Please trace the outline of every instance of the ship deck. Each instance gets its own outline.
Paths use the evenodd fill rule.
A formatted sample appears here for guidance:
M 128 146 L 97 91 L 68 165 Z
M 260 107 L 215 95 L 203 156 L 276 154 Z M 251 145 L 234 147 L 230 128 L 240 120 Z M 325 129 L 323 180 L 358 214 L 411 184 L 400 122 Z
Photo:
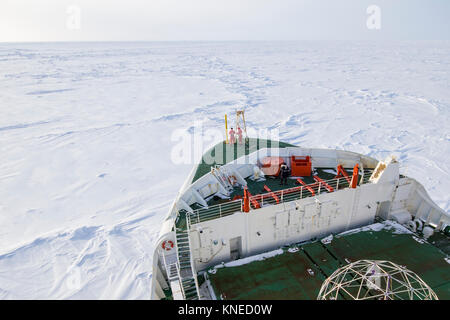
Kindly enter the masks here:
M 349 181 L 345 178 L 336 178 L 336 169 L 332 168 L 315 168 L 311 176 L 303 177 L 290 177 L 287 184 L 281 186 L 279 178 L 267 177 L 260 181 L 254 181 L 246 177 L 247 187 L 252 195 L 251 200 L 255 200 L 259 206 L 270 205 L 291 201 L 335 191 L 349 187 Z M 236 186 L 228 199 L 222 199 L 218 197 L 214 197 L 208 201 L 208 206 L 206 209 L 197 203 L 193 203 L 191 207 L 194 211 L 189 215 L 191 224 L 219 218 L 229 215 L 242 210 L 242 198 L 244 190 L 241 186 Z M 374 169 L 366 168 L 363 175 L 358 175 L 358 183 L 368 183 L 370 177 Z M 185 218 L 186 214 L 179 214 L 177 225 Z M 297 178 L 301 178 L 306 185 L 302 186 L 297 182 Z M 320 178 L 324 181 L 319 183 L 314 180 L 313 175 Z M 351 168 L 344 168 L 350 177 L 352 173 Z M 264 186 L 270 187 L 271 192 L 264 190 Z M 252 201 L 252 209 L 256 208 Z M 333 188 L 328 190 L 326 186 Z M 238 195 L 237 199 L 233 198 Z
M 246 177 L 248 191 L 253 195 L 269 193 L 263 188 L 266 186 L 273 192 L 299 187 L 301 185 L 297 182 L 297 178 L 301 178 L 308 185 L 317 183 L 316 182 L 313 177 L 313 174 L 326 181 L 336 178 L 337 173 L 335 168 L 315 168 L 315 169 L 311 176 L 295 177 L 289 177 L 286 184 L 281 185 L 280 177 L 266 176 L 262 181 L 255 181 Z M 243 196 L 243 187 L 236 187 L 230 196 L 231 200 L 235 196 Z M 227 199 L 211 199 L 208 203 L 209 206 L 231 201 Z M 348 183 L 343 179 L 341 179 L 340 186 L 341 188 L 348 187 Z M 345 169 L 350 177 L 352 174 L 352 168 L 347 168 Z M 321 191 L 326 191 L 323 187 Z M 369 169 L 371 173 L 374 170 Z
M 263 260 L 240 264 L 238 259 L 230 264 L 216 266 L 207 272 L 208 282 L 217 298 L 229 300 L 242 299 L 258 300 L 263 299 L 316 299 L 323 281 L 341 266 L 362 259 L 387 260 L 406 267 L 420 276 L 435 292 L 440 299 L 450 299 L 450 278 L 449 237 L 441 233 L 437 233 L 426 241 L 422 239 L 417 235 L 409 232 L 403 227 L 391 221 L 386 221 L 335 236 L 330 242 L 318 241 L 284 247 L 282 253 Z
M 281 185 L 279 177 L 274 177 L 268 176 L 261 181 L 255 181 L 249 178 L 245 178 L 249 192 L 250 192 L 256 201 L 266 204 L 272 204 L 279 203 L 280 199 L 272 198 L 268 191 L 263 188 L 266 186 L 279 197 L 282 190 L 286 190 L 289 195 L 280 202 L 290 201 L 314 195 L 309 190 L 313 189 L 316 194 L 324 193 L 328 192 L 321 183 L 321 189 L 312 176 L 316 176 L 330 184 L 335 190 L 345 188 L 349 186 L 348 181 L 343 178 L 336 180 L 336 168 L 328 168 L 320 167 L 315 169 L 311 176 L 301 177 L 304 183 L 308 185 L 300 190 L 296 190 L 300 185 L 297 181 L 297 177 L 290 177 L 285 185 Z M 279 147 L 277 148 L 296 147 L 293 145 L 278 141 L 250 138 L 247 143 L 230 145 L 223 142 L 219 143 L 204 154 L 200 163 L 197 168 L 192 181 L 195 181 L 207 173 L 211 171 L 211 167 L 218 163 L 207 164 L 206 159 L 213 159 L 218 160 L 222 164 L 234 160 L 243 155 L 246 155 L 263 148 Z M 229 215 L 241 210 L 242 205 L 241 201 L 244 191 L 241 186 L 236 186 L 227 199 L 223 199 L 217 196 L 211 198 L 207 200 L 208 207 L 206 208 L 197 202 L 190 205 L 191 209 L 195 211 L 191 215 L 191 224 L 218 218 Z M 185 213 L 183 212 L 178 216 L 177 223 L 177 228 L 183 229 L 186 225 L 185 221 Z M 359 176 L 358 179 L 364 178 L 363 183 L 367 183 L 369 177 L 374 168 L 367 168 L 364 172 L 364 176 Z M 216 150 L 221 150 L 223 158 L 219 159 L 215 158 L 215 154 Z M 350 177 L 354 168 L 344 168 Z M 296 191 L 301 191 L 298 195 Z
M 287 143 L 278 141 L 255 138 L 249 138 L 248 143 L 242 144 L 236 143 L 232 145 L 221 142 L 217 144 L 206 152 L 202 157 L 201 161 L 198 165 L 193 178 L 192 183 L 211 171 L 211 167 L 217 164 L 222 165 L 237 159 L 242 156 L 251 154 L 252 153 L 263 148 L 278 148 L 295 147 L 297 146 Z M 221 150 L 222 154 L 220 158 L 215 154 L 216 150 Z M 208 163 L 207 159 L 215 159 L 214 163 Z

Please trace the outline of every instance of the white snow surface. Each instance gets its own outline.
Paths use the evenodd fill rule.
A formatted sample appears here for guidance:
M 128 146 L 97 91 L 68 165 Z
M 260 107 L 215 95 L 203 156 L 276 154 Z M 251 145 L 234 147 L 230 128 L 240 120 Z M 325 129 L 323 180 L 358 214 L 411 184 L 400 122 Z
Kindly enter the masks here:
M 333 236 L 331 233 L 330 235 L 322 239 L 321 240 L 322 243 L 325 244 L 330 244 L 333 240 Z
M 390 230 L 394 234 L 412 234 L 412 231 L 405 227 L 405 226 L 400 224 L 395 221 L 387 220 L 382 222 L 376 223 L 358 228 L 353 229 L 340 233 L 339 236 L 349 235 L 361 232 L 368 232 L 366 231 L 378 232 L 382 230 Z M 321 240 L 323 241 L 327 241 L 327 243 L 331 243 L 333 236 L 331 235 Z M 328 238 L 331 237 L 331 239 Z
M 233 267 L 240 266 L 251 263 L 251 262 L 260 261 L 285 253 L 282 249 L 277 249 L 275 250 L 243 258 L 229 262 L 221 264 L 220 264 L 209 270 L 210 273 L 216 273 L 216 269 L 218 269 L 224 267 Z
M 281 140 L 306 147 L 335 148 L 358 152 L 382 159 L 391 154 L 397 155 L 405 173 L 421 182 L 434 200 L 446 211 L 450 211 L 450 131 L 449 42 L 307 42 L 173 43 L 92 43 L 0 44 L 0 299 L 149 299 L 150 293 L 153 248 L 164 217 L 193 164 L 176 165 L 171 160 L 171 133 L 178 128 L 192 130 L 195 120 L 204 120 L 206 128 L 223 127 L 223 113 L 231 114 L 237 107 L 245 106 L 248 126 L 257 129 L 279 129 Z

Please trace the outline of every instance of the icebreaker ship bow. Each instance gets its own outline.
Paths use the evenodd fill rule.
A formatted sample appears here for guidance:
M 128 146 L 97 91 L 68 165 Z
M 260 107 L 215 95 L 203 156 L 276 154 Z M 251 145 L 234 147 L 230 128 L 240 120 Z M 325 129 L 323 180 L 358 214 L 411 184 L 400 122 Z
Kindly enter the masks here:
M 228 141 L 221 142 L 205 153 L 200 164 L 194 168 L 176 198 L 163 224 L 153 257 L 152 299 L 316 299 L 324 281 L 340 268 L 359 260 L 390 261 L 411 269 L 429 285 L 439 298 L 450 298 L 449 237 L 450 215 L 436 205 L 419 182 L 399 173 L 399 161 L 392 157 L 380 161 L 371 157 L 347 151 L 327 149 L 304 148 L 277 141 L 258 139 L 246 139 L 240 144 L 237 138 L 232 144 Z M 280 184 L 280 168 L 283 163 L 291 170 L 286 184 Z M 380 275 L 373 284 L 361 286 L 373 298 Z M 369 270 L 381 270 L 379 265 Z

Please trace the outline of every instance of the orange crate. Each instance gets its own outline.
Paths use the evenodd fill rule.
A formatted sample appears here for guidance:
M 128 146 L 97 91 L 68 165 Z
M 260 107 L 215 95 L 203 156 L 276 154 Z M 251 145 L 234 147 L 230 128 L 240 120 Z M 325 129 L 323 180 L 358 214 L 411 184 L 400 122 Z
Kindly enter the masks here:
M 312 165 L 311 164 L 311 160 L 309 156 L 291 156 L 291 175 L 294 176 L 311 176 L 311 169 Z
M 278 176 L 280 172 L 280 170 L 281 164 L 285 162 L 283 158 L 279 157 L 269 157 L 262 158 L 261 162 L 262 168 L 261 168 L 265 175 L 270 176 Z

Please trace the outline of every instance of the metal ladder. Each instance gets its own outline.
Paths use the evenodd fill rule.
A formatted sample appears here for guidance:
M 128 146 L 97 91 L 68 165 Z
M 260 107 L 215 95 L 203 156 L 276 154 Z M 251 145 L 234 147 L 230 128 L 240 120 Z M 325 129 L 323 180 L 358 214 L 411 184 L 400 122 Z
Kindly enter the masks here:
M 173 257 L 177 255 L 175 254 L 168 254 L 164 251 L 163 258 L 164 264 L 165 266 L 168 279 L 171 281 L 178 279 L 178 272 L 177 257 Z
M 178 266 L 179 278 L 184 298 L 187 300 L 199 300 L 199 296 L 200 297 L 196 274 L 192 262 L 192 258 L 190 252 L 189 233 L 190 225 L 189 218 L 186 214 L 186 221 L 187 225 L 185 230 L 176 229 L 176 247 L 178 258 Z

